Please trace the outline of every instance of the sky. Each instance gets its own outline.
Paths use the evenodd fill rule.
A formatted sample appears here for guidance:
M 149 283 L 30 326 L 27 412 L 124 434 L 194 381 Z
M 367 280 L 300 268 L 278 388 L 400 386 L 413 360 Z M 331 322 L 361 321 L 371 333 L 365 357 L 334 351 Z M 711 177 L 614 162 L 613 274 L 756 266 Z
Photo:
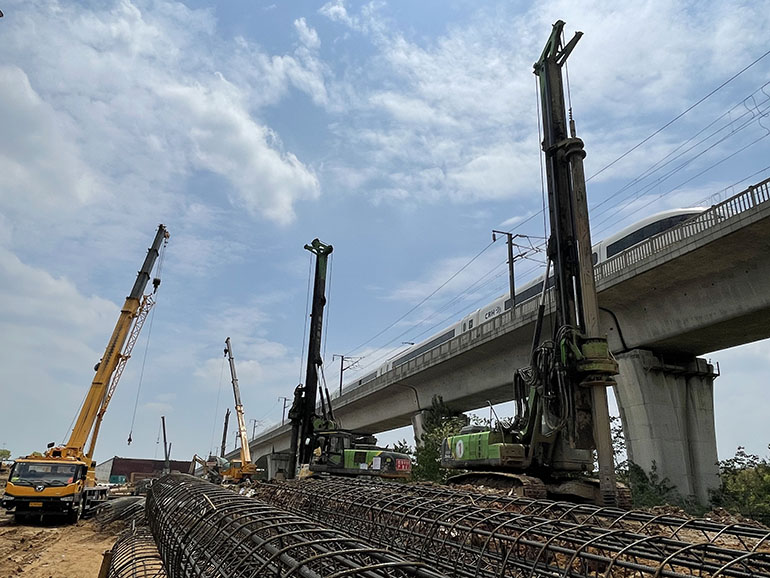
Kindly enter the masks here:
M 250 436 L 281 421 L 283 401 L 303 377 L 310 254 L 302 247 L 316 237 L 333 246 L 323 349 L 329 386 L 339 383 L 339 354 L 361 359 L 345 373 L 346 382 L 507 291 L 506 251 L 503 242 L 490 243 L 493 228 L 529 235 L 536 248 L 544 236 L 537 95 L 533 68 L 556 20 L 566 20 L 565 34 L 585 33 L 568 60 L 569 96 L 579 136 L 584 140 L 593 241 L 603 239 L 643 216 L 673 207 L 708 206 L 770 176 L 770 56 L 766 56 L 770 12 L 762 1 L 523 2 L 447 0 L 349 2 L 233 0 L 229 2 L 3 0 L 0 35 L 0 446 L 19 456 L 65 441 L 119 313 L 159 222 L 170 230 L 157 301 L 108 409 L 94 457 L 162 457 L 158 427 L 164 414 L 175 460 L 218 448 L 225 408 L 234 404 L 223 353 L 225 337 L 231 337 Z M 765 456 L 770 438 L 766 379 L 770 372 L 770 342 L 764 341 L 706 355 L 722 370 L 714 385 L 719 456 L 731 457 L 738 445 Z M 543 255 L 533 250 L 516 265 L 521 283 L 543 272 Z M 405 430 L 381 436 L 386 442 L 410 435 Z M 228 449 L 235 439 L 231 420 Z

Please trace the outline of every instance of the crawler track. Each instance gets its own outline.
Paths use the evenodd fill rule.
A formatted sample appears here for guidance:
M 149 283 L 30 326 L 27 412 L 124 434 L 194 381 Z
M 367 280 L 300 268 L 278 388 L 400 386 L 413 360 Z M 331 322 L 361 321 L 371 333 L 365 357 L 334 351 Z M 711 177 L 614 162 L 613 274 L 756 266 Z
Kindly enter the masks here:
M 770 554 L 722 547 L 711 543 L 694 543 L 662 535 L 646 535 L 620 527 L 601 527 L 592 523 L 484 507 L 471 503 L 467 495 L 459 499 L 450 495 L 427 497 L 411 486 L 334 479 L 259 485 L 253 490 L 260 499 L 295 512 L 300 512 L 332 527 L 344 528 L 349 533 L 380 546 L 415 555 L 449 575 L 476 578 L 540 576 L 567 577 L 619 576 L 679 578 L 692 575 L 703 578 L 730 577 L 742 578 L 770 576 Z

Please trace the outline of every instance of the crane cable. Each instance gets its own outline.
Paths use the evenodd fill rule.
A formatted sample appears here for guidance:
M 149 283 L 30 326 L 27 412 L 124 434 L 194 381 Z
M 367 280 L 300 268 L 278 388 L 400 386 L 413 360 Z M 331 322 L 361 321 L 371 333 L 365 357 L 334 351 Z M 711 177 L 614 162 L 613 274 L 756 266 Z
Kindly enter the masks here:
M 212 431 L 210 441 L 210 455 L 217 455 L 216 448 L 214 444 L 219 409 L 219 405 L 222 388 L 223 379 L 225 363 L 225 357 L 222 357 L 218 389 L 217 393 L 214 416 L 212 426 Z
M 150 316 L 149 326 L 147 332 L 147 336 L 139 378 L 129 434 L 127 440 L 127 445 L 131 444 L 133 440 L 132 436 L 138 407 L 139 400 L 146 364 L 152 332 L 153 324 L 156 308 L 153 306 Z M 160 284 L 160 276 L 162 271 L 168 238 L 166 238 L 161 246 L 159 251 L 158 264 L 156 270 L 156 276 L 153 280 L 153 293 L 156 292 Z M 158 305 L 156 300 L 155 305 Z
M 309 254 L 308 259 L 309 259 L 308 276 L 308 282 L 306 294 L 306 305 L 304 319 L 304 324 L 302 336 L 302 345 L 301 349 L 299 375 L 298 383 L 301 384 L 303 381 L 303 373 L 304 363 L 303 365 L 305 346 L 305 339 L 307 335 L 308 319 L 308 314 L 311 296 L 312 264 L 313 266 L 312 254 Z

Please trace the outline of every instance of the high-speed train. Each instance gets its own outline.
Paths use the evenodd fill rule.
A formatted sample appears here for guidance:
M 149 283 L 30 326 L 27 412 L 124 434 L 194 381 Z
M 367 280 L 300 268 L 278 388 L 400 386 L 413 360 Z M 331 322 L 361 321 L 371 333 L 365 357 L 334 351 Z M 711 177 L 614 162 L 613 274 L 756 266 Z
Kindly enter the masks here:
M 393 357 L 359 379 L 350 382 L 345 385 L 346 390 L 358 387 L 376 378 L 384 373 L 413 359 L 492 318 L 511 308 L 512 301 L 507 294 L 497 298 L 489 304 L 473 311 L 459 321 Z M 706 211 L 704 207 L 687 208 L 666 210 L 647 217 L 627 227 L 593 246 L 592 257 L 594 265 L 610 258 L 657 234 L 668 230 Z M 544 274 L 515 290 L 517 305 L 536 297 L 541 294 Z M 548 288 L 552 287 L 554 278 L 549 275 Z

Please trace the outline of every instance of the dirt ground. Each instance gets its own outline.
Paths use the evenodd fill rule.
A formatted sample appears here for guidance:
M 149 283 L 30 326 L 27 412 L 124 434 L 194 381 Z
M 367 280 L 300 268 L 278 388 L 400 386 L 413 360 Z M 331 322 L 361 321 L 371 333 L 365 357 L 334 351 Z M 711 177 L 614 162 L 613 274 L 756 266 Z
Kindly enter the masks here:
M 69 525 L 45 522 L 33 524 L 17 525 L 13 522 L 13 518 L 3 512 L 0 516 L 0 578 L 18 577 L 39 578 L 97 578 L 104 551 L 110 549 L 118 536 L 110 529 L 102 531 L 91 520 L 81 520 L 75 525 Z

